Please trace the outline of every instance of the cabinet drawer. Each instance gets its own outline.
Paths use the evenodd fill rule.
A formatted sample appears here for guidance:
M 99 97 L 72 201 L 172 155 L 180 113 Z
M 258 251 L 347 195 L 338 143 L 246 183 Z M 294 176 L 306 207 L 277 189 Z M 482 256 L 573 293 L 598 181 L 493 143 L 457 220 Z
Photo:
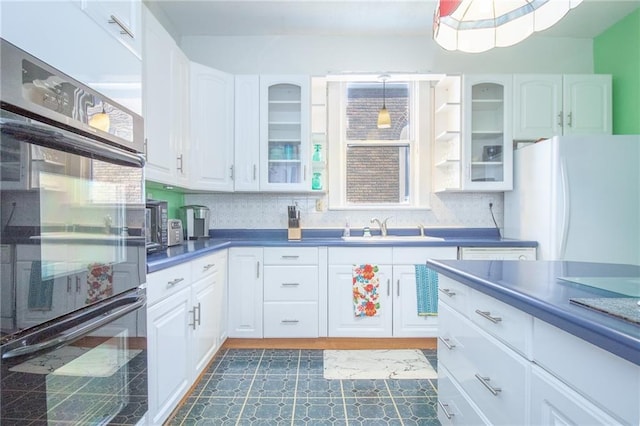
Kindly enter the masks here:
M 147 275 L 147 303 L 150 305 L 174 293 L 183 288 L 190 286 L 191 282 L 190 263 L 185 263 L 152 273 Z
M 264 338 L 313 338 L 318 337 L 318 307 L 317 302 L 298 302 L 294 303 L 286 302 L 266 302 L 264 305 Z
M 479 413 L 475 411 L 470 402 L 468 397 L 460 387 L 458 383 L 453 380 L 449 371 L 439 363 L 438 368 L 438 418 L 442 425 L 476 425 L 489 424 Z
M 406 248 L 393 247 L 393 264 L 424 264 L 429 259 L 457 259 L 457 247 L 434 247 Z
M 296 267 L 288 266 L 264 266 L 264 301 L 317 301 L 318 295 L 318 266 L 300 266 Z
M 467 306 L 468 312 L 468 317 L 481 328 L 486 331 L 529 359 L 531 359 L 531 347 L 533 320 L 530 315 L 476 290 L 470 288 L 469 302 Z
M 534 319 L 533 334 L 533 361 L 566 383 L 609 414 L 620 419 L 624 424 L 640 425 L 640 367 L 569 333 L 538 319 Z
M 495 339 L 475 326 L 467 319 L 455 313 L 448 307 L 441 304 L 443 317 L 440 322 L 444 324 L 457 323 L 450 330 L 449 343 L 455 343 L 454 349 L 446 351 L 440 340 L 438 344 L 438 364 L 441 364 L 451 372 L 453 378 L 460 383 L 463 389 L 478 406 L 482 407 L 483 413 L 491 424 L 503 425 L 525 424 L 530 370 L 529 362 L 502 345 Z
M 463 284 L 439 273 L 438 280 L 438 300 L 445 303 L 455 310 L 463 314 L 466 314 L 467 300 L 469 296 L 470 288 Z
M 220 269 L 221 265 L 220 263 L 222 259 L 218 255 L 217 253 L 197 258 L 190 262 L 191 271 L 192 279 L 194 282 L 204 277 L 209 276 L 213 274 Z M 224 260 L 226 264 L 226 256 L 223 256 Z
M 264 248 L 264 261 L 265 265 L 318 265 L 318 249 L 314 247 L 295 248 L 291 247 L 285 247 L 281 248 Z
M 336 248 L 330 247 L 328 250 L 328 261 L 329 265 L 342 265 L 363 264 L 367 263 L 372 264 L 392 264 L 393 258 L 392 247 L 376 248 Z

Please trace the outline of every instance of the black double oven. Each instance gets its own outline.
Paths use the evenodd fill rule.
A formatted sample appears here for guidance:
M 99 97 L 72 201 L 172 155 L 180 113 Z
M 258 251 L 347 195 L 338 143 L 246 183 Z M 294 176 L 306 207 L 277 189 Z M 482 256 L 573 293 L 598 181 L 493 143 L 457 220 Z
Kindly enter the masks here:
M 147 407 L 146 278 L 144 160 L 140 153 L 143 145 L 143 121 L 139 116 L 0 38 L 1 69 L 0 154 L 0 229 L 1 269 L 0 292 L 1 370 L 0 421 L 1 425 L 102 424 L 144 424 Z

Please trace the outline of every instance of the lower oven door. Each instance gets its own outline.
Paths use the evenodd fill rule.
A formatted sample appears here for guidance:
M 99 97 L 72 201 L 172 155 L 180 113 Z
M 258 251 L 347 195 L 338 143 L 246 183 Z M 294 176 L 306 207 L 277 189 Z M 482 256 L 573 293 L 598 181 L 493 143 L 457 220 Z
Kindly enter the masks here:
M 38 327 L 13 345 L 5 345 L 2 352 L 1 413 L 0 423 L 4 425 L 49 424 L 84 424 L 88 425 L 121 424 L 133 425 L 144 423 L 147 410 L 146 337 L 145 289 L 141 288 L 113 298 Z

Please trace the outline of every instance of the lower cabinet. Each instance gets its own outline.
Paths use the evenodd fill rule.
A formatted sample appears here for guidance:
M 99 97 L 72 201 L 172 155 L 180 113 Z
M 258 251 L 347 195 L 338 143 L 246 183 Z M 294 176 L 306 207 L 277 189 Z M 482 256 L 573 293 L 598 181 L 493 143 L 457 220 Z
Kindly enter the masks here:
M 148 342 L 149 417 L 151 424 L 162 424 L 171 413 L 214 356 L 226 337 L 226 279 L 227 257 L 226 251 L 222 251 L 154 273 L 147 275 L 149 308 L 147 314 Z
M 236 247 L 229 249 L 228 271 L 230 283 L 228 297 L 229 308 L 228 323 L 229 337 L 236 338 L 263 338 L 263 247 Z

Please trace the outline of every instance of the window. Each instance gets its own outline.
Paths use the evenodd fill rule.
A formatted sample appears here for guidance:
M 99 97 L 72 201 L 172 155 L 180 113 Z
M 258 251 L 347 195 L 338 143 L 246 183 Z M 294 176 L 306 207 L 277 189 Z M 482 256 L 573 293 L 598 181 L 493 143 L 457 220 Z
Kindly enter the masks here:
M 383 84 L 378 81 L 330 81 L 328 88 L 329 199 L 329 209 L 348 209 L 421 208 L 428 207 L 429 168 L 427 143 L 430 123 L 428 110 L 429 88 L 428 83 L 417 81 L 387 81 L 383 94 Z M 391 127 L 382 129 L 377 128 L 377 118 L 383 102 L 391 115 Z M 418 116 L 426 119 L 417 120 Z

